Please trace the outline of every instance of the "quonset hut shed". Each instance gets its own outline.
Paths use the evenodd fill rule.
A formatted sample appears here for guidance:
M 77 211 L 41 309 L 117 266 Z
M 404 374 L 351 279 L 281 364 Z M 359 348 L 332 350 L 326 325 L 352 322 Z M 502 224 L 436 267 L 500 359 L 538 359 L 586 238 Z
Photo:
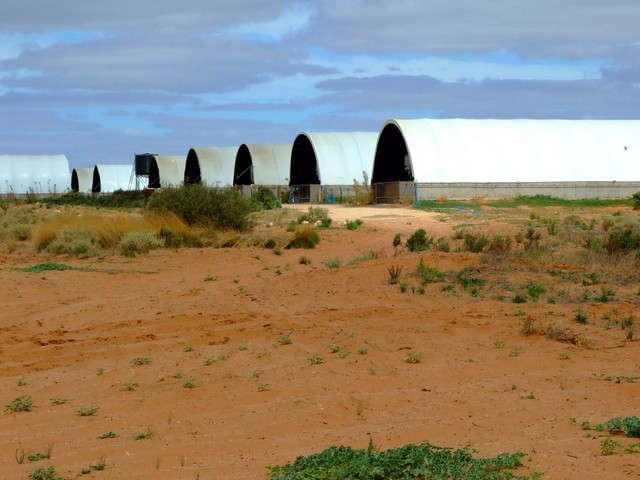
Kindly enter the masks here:
M 149 167 L 149 178 L 148 187 L 153 189 L 164 188 L 171 186 L 179 186 L 184 182 L 185 176 L 186 156 L 169 156 L 153 155 Z
M 29 193 L 42 194 L 51 194 L 66 191 L 69 183 L 69 164 L 65 155 L 0 155 L 0 194 L 25 194 Z
M 201 183 L 213 187 L 228 187 L 233 186 L 234 170 L 237 147 L 193 147 L 188 152 L 184 174 L 184 180 L 185 184 Z
M 509 198 L 521 195 L 546 195 L 568 199 L 591 198 L 620 198 L 627 197 L 640 190 L 640 120 L 513 120 L 421 119 L 405 120 L 391 119 L 385 123 L 379 135 L 372 176 L 375 203 L 385 203 L 408 200 L 435 199 Z
M 93 172 L 92 192 L 97 193 L 111 193 L 117 190 L 128 190 L 131 184 L 133 169 L 131 165 L 113 164 L 115 165 L 95 165 Z
M 93 185 L 93 176 L 94 168 L 74 168 L 71 175 L 71 190 L 75 192 L 86 193 L 91 193 Z
M 240 187 L 244 195 L 251 196 L 253 186 L 262 186 L 276 190 L 280 187 L 287 187 L 290 168 L 292 144 L 242 144 L 237 151 L 234 172 L 234 185 Z
M 377 134 L 373 132 L 301 132 L 296 138 L 292 147 L 289 183 L 293 190 L 296 202 L 318 201 L 332 197 L 348 197 L 356 194 L 355 183 L 367 183 L 370 178 L 377 138 Z

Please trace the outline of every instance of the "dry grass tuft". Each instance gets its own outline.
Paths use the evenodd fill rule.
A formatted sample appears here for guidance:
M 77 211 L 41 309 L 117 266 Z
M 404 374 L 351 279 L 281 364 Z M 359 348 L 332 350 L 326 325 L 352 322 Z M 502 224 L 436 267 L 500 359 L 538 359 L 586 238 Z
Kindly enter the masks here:
M 545 325 L 539 320 L 529 316 L 523 320 L 520 329 L 520 334 L 525 336 L 538 335 L 544 335 L 548 339 L 581 347 L 591 348 L 595 347 L 595 342 L 587 338 L 581 333 L 575 333 L 572 329 L 553 323 Z
M 188 226 L 174 214 L 167 213 L 144 215 L 109 211 L 89 212 L 72 211 L 54 215 L 43 221 L 36 229 L 33 236 L 34 247 L 40 250 L 49 250 L 55 253 L 82 254 L 96 254 L 99 249 L 115 249 L 124 237 L 133 232 L 145 232 L 162 238 L 167 247 L 176 247 L 182 245 L 197 245 L 202 244 L 202 230 Z M 77 242 L 82 243 L 82 248 L 78 248 Z

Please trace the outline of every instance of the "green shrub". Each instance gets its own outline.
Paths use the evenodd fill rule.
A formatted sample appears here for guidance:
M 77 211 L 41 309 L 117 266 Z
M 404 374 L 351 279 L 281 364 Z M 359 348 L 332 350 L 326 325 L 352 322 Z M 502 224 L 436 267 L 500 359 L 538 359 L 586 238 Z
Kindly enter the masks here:
M 530 283 L 526 286 L 526 291 L 533 301 L 537 301 L 539 296 L 544 293 L 545 293 L 546 290 L 544 286 L 538 283 L 532 283 L 534 282 Z
M 434 267 L 429 266 L 425 265 L 422 259 L 421 259 L 416 269 L 417 274 L 423 284 L 439 282 L 443 280 L 445 276 L 445 273 Z
M 478 234 L 466 233 L 464 236 L 464 243 L 465 249 L 469 251 L 474 253 L 478 253 L 482 252 L 489 242 L 489 240 L 486 235 L 482 234 Z
M 319 221 L 321 224 L 329 222 L 327 224 L 322 226 L 328 227 L 332 221 L 328 216 L 328 209 L 323 208 L 319 207 L 309 207 L 307 212 L 299 214 L 297 218 L 297 223 L 300 224 L 305 221 L 311 224 L 314 224 Z
M 464 289 L 473 288 L 479 288 L 485 285 L 485 281 L 483 278 L 479 276 L 479 272 L 478 272 L 471 268 L 465 268 L 456 274 L 456 280 Z
M 640 226 L 636 225 L 629 225 L 622 227 L 611 228 L 604 240 L 604 248 L 607 253 L 611 255 L 615 254 L 624 253 L 640 249 Z
M 388 268 L 389 276 L 389 278 L 388 282 L 391 286 L 397 284 L 402 273 L 403 268 L 400 264 L 400 266 L 392 266 Z
M 165 242 L 154 234 L 150 232 L 140 231 L 134 231 L 124 235 L 120 241 L 120 249 L 122 254 L 126 257 L 133 257 L 137 254 L 144 254 L 154 249 L 162 248 L 164 246 Z
M 527 301 L 525 296 L 521 294 L 517 294 L 512 298 L 512 302 L 515 303 L 526 303 L 526 301 Z
M 64 480 L 58 476 L 55 466 L 42 466 L 44 467 L 39 467 L 35 469 L 29 473 L 29 480 Z
M 298 248 L 311 249 L 315 247 L 320 241 L 320 237 L 316 230 L 309 226 L 303 226 L 296 229 L 294 233 L 293 237 L 286 246 L 285 248 Z
M 148 207 L 151 211 L 160 212 L 170 212 L 175 214 L 190 226 L 209 226 L 222 230 L 226 229 L 240 231 L 245 231 L 250 229 L 255 225 L 251 215 L 260 208 L 258 204 L 240 193 L 232 189 L 211 188 L 201 184 L 192 184 L 179 187 L 168 187 L 152 196 L 148 203 Z
M 441 237 L 437 239 L 436 244 L 436 248 L 438 251 L 445 252 L 450 252 L 451 248 L 448 239 L 444 237 Z
M 512 244 L 513 243 L 511 237 L 499 236 L 494 236 L 487 246 L 487 252 L 492 258 L 497 259 L 502 259 L 508 256 L 511 250 Z
M 260 207 L 267 210 L 271 210 L 282 207 L 281 199 L 278 199 L 273 191 L 267 187 L 261 185 L 256 191 L 252 197 L 253 201 L 257 203 Z
M 346 228 L 351 231 L 359 229 L 363 224 L 363 220 L 357 219 L 353 221 L 347 221 L 346 224 Z
M 434 237 L 428 237 L 426 231 L 423 229 L 417 229 L 406 241 L 406 245 L 409 251 L 414 252 L 423 251 L 427 250 L 434 241 Z
M 19 412 L 26 411 L 26 412 L 30 411 L 33 407 L 33 402 L 31 398 L 27 396 L 23 396 L 14 399 L 13 401 L 5 406 L 5 411 L 14 413 Z
M 77 230 L 64 228 L 58 232 L 53 240 L 49 243 L 44 245 L 40 245 L 40 248 L 55 254 L 63 254 L 77 256 L 88 256 L 97 255 L 99 249 L 99 245 L 96 237 L 92 232 L 85 230 Z
M 637 192 L 632 195 L 633 208 L 636 210 L 640 210 L 640 192 Z

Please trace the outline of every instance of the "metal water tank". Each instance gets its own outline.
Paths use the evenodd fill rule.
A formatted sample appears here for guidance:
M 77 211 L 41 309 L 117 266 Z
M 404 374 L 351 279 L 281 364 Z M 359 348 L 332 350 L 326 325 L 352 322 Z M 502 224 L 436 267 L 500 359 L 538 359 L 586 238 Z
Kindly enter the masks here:
M 149 153 L 142 154 L 135 154 L 135 174 L 142 176 L 148 176 L 151 162 L 152 159 L 155 154 Z

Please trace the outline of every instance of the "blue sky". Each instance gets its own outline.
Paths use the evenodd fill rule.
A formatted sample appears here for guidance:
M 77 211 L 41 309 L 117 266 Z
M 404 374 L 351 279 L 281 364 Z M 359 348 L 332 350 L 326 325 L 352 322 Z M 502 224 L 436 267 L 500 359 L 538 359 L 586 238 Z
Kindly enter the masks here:
M 378 131 L 388 118 L 539 118 L 640 119 L 640 2 L 633 0 L 329 0 L 307 1 L 263 0 L 111 0 L 105 3 L 76 0 L 7 0 L 0 17 L 0 154 L 66 154 L 72 168 L 104 163 L 131 163 L 135 153 L 150 152 L 168 155 L 185 155 L 192 146 L 238 146 L 244 143 L 291 143 L 300 131 Z

